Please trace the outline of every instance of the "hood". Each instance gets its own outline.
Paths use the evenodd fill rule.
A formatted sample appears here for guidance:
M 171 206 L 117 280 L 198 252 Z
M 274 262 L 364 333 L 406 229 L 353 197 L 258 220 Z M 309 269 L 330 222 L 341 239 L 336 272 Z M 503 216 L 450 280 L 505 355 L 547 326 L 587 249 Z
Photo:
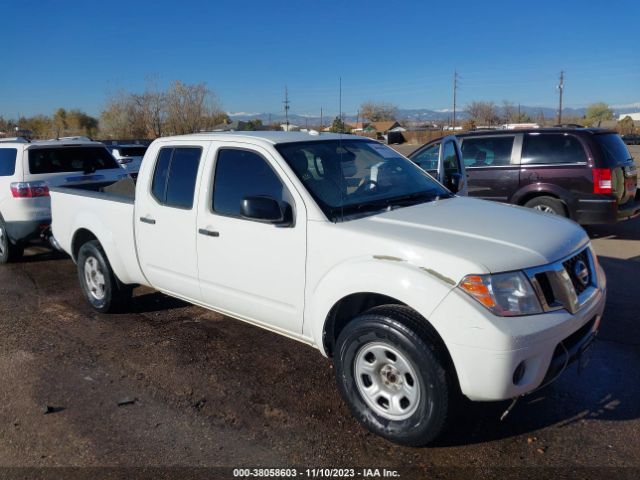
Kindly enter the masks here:
M 495 273 L 539 266 L 554 262 L 588 244 L 589 238 L 581 227 L 568 219 L 545 214 L 526 208 L 465 197 L 446 199 L 399 209 L 345 223 L 349 226 L 380 240 L 386 239 L 389 251 L 412 263 L 423 263 L 422 267 L 429 267 L 433 260 L 440 272 L 452 276 L 457 281 L 464 275 L 474 273 Z

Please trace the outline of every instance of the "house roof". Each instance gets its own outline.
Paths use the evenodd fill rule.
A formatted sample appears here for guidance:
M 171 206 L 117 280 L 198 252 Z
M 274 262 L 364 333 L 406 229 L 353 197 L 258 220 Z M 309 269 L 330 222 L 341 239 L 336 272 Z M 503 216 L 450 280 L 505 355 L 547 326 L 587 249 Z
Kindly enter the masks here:
M 386 132 L 400 125 L 397 121 L 382 121 L 380 122 L 372 122 L 370 125 L 374 128 L 376 132 Z

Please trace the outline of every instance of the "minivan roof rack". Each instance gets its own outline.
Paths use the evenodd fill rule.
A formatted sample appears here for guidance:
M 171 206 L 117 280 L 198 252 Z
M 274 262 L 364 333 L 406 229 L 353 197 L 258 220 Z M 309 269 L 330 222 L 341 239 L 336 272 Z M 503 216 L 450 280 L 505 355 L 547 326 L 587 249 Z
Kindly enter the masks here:
M 25 137 L 8 137 L 4 138 L 0 138 L 0 142 L 4 142 L 6 143 L 10 142 L 15 143 L 31 143 L 30 140 Z
M 579 124 L 568 123 L 566 124 L 558 124 L 554 125 L 554 128 L 587 128 Z

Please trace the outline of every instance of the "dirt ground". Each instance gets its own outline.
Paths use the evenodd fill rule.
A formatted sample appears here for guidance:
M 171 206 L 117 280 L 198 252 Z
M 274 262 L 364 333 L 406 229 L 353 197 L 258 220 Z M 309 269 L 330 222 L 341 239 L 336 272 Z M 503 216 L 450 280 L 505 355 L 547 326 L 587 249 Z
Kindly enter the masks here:
M 435 446 L 428 448 L 399 447 L 367 432 L 351 417 L 336 390 L 331 362 L 303 344 L 149 291 L 137 291 L 130 314 L 100 315 L 90 310 L 81 296 L 74 264 L 66 257 L 33 247 L 24 262 L 0 267 L 0 467 L 0 474 L 25 472 L 5 467 L 168 467 L 225 467 L 228 478 L 235 467 L 387 467 L 397 469 L 402 478 L 417 478 L 436 470 L 443 478 L 453 475 L 451 467 L 466 467 L 483 472 L 502 467 L 555 467 L 565 469 L 604 467 L 634 467 L 640 470 L 640 218 L 617 226 L 593 228 L 589 231 L 608 276 L 609 294 L 605 317 L 591 364 L 580 376 L 574 366 L 552 385 L 520 402 L 503 422 L 499 418 L 506 404 L 467 404 L 457 417 L 452 430 Z M 60 469 L 26 470 L 49 476 Z M 181 469 L 178 478 L 188 478 Z

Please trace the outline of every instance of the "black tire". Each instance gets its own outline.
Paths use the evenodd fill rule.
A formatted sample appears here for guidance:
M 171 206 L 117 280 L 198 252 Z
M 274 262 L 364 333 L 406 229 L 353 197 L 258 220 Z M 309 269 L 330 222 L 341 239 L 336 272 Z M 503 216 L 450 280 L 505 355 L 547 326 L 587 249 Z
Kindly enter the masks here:
M 564 204 L 558 199 L 553 197 L 547 196 L 540 196 L 532 199 L 526 202 L 524 206 L 528 208 L 532 208 L 541 212 L 566 217 L 568 216 Z
M 114 274 L 103 249 L 97 240 L 93 240 L 82 245 L 77 255 L 77 271 L 81 287 L 85 297 L 95 311 L 102 313 L 122 312 L 129 304 L 132 294 L 132 287 L 121 283 Z
M 8 236 L 6 225 L 3 219 L 0 216 L 0 264 L 4 264 L 17 261 L 22 258 L 24 251 L 24 246 L 20 243 L 13 244 Z
M 422 446 L 435 441 L 444 430 L 458 391 L 456 378 L 447 353 L 443 351 L 422 318 L 409 308 L 396 306 L 385 306 L 374 308 L 355 318 L 342 330 L 337 341 L 334 361 L 339 391 L 357 420 L 370 431 L 396 443 L 409 446 Z M 390 380 L 383 373 L 388 364 L 395 364 L 401 361 L 410 363 L 416 378 L 406 376 L 398 364 L 397 375 L 392 376 L 392 381 L 399 380 L 401 385 L 384 383 Z M 385 395 L 403 395 L 405 385 L 412 388 L 418 387 L 419 394 L 413 406 L 406 396 L 398 402 L 387 400 L 387 412 L 383 412 Z M 405 418 L 394 418 L 389 409 L 391 404 L 402 405 L 405 400 Z M 372 368 L 380 377 L 359 373 L 359 365 L 366 361 L 376 366 Z M 380 347 L 385 364 L 380 368 L 378 360 L 371 360 L 369 353 Z M 375 382 L 381 387 L 377 398 L 364 392 Z

